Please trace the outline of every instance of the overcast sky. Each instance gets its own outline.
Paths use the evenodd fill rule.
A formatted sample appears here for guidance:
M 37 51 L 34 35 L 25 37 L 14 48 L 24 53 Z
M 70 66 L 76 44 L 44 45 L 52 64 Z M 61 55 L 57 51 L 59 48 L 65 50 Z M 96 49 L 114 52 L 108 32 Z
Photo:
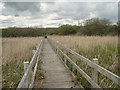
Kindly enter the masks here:
M 116 2 L 5 2 L 1 2 L 0 5 L 0 12 L 3 12 L 1 13 L 0 14 L 0 21 L 2 22 L 0 25 L 0 27 L 11 27 L 15 26 L 20 27 L 41 27 L 41 26 L 48 27 L 56 27 L 62 24 L 65 24 L 78 25 L 78 19 L 81 23 L 82 22 L 87 19 L 97 17 L 101 18 L 105 18 L 110 19 L 110 20 L 112 23 L 116 23 L 118 20 L 118 3 Z

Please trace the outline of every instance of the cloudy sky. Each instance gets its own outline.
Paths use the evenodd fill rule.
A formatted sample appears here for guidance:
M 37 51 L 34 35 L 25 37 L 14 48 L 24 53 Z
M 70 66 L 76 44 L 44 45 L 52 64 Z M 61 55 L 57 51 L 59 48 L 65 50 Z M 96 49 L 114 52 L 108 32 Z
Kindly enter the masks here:
M 65 24 L 78 25 L 78 19 L 80 23 L 87 19 L 97 17 L 101 18 L 105 18 L 110 19 L 110 20 L 112 23 L 116 23 L 118 20 L 118 3 L 116 2 L 1 2 L 0 5 L 0 22 L 0 27 L 12 27 L 16 26 L 19 27 L 56 27 L 60 25 Z

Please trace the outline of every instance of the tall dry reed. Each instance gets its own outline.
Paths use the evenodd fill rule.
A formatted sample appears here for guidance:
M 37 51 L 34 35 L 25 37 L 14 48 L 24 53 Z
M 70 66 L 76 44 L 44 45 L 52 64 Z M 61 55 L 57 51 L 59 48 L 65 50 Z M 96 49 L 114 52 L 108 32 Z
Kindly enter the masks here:
M 59 41 L 60 42 L 70 48 L 76 50 L 76 52 L 77 52 L 83 56 L 89 59 L 90 60 L 92 60 L 94 58 L 98 58 L 99 62 L 99 65 L 109 70 L 118 75 L 118 37 L 116 36 L 51 36 L 49 37 Z M 100 83 L 100 86 L 104 88 L 114 88 L 118 86 L 112 82 L 108 79 L 106 79 L 106 77 L 102 75 L 99 75 L 99 78 L 98 83 Z M 90 69 L 91 71 L 90 67 L 80 60 L 78 60 L 79 65 L 81 69 L 82 69 L 89 75 L 91 75 Z M 84 82 L 84 80 L 82 77 L 81 82 L 85 84 L 82 85 L 85 86 L 87 88 L 89 88 L 85 85 L 89 83 Z M 80 78 L 79 76 L 78 78 Z
M 10 62 L 14 60 L 30 60 L 32 55 L 32 48 L 33 50 L 35 46 L 40 42 L 41 38 L 42 37 L 19 37 L 15 38 L 2 38 L 2 63 L 5 64 Z

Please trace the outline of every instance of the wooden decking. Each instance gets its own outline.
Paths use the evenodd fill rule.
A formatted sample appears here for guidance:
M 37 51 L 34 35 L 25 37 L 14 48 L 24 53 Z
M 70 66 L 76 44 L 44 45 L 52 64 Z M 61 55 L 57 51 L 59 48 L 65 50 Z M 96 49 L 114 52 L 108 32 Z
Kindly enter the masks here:
M 46 39 L 42 39 L 38 45 L 37 44 L 36 50 L 34 50 L 33 56 L 30 62 L 30 63 L 25 71 L 25 72 L 21 80 L 18 85 L 17 89 L 22 88 L 33 88 L 33 84 L 37 85 L 37 88 L 39 85 L 39 88 L 85 88 L 83 87 L 82 87 L 80 82 L 78 81 L 77 80 L 79 72 L 90 84 L 91 84 L 92 88 L 101 88 L 98 84 L 98 72 L 114 82 L 120 86 L 120 77 L 106 69 L 97 64 L 98 60 L 97 58 L 93 58 L 93 61 L 90 60 L 86 58 L 74 51 L 68 48 L 57 41 L 56 41 L 52 39 L 48 38 L 48 40 Z M 79 59 L 91 67 L 91 69 L 92 77 L 91 77 L 77 65 L 76 60 L 75 58 Z M 38 81 L 36 82 L 37 84 L 34 83 L 36 73 L 39 59 L 40 60 L 39 65 L 39 69 L 36 77 L 39 77 L 35 79 Z M 31 70 L 33 72 L 32 77 L 33 78 L 29 78 Z M 29 63 L 24 62 L 24 67 Z M 72 55 L 72 57 L 76 57 L 74 58 L 70 58 L 69 55 Z M 76 75 L 74 71 L 78 72 L 76 73 Z M 67 69 L 69 68 L 72 70 Z M 57 53 L 57 54 L 55 53 L 56 51 Z M 33 70 L 34 67 L 34 72 Z M 48 43 L 50 42 L 50 44 Z M 45 79 L 44 77 L 45 75 Z M 49 42 L 48 41 L 49 39 Z M 69 66 L 70 64 L 70 67 Z
M 44 42 L 42 55 L 42 59 L 41 62 L 42 60 L 41 69 L 45 72 L 44 76 L 45 74 L 45 77 L 43 85 L 44 88 L 79 88 L 79 86 L 75 84 L 71 74 L 68 70 L 59 59 L 57 56 L 57 55 L 52 48 L 47 39 L 45 39 Z

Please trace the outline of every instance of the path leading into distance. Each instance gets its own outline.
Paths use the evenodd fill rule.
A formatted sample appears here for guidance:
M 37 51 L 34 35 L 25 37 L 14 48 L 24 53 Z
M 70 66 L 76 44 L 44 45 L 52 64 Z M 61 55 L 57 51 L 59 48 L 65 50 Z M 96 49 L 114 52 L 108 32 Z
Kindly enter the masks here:
M 42 56 L 42 61 L 41 68 L 45 73 L 44 72 L 45 78 L 43 83 L 43 87 L 46 88 L 79 88 L 79 86 L 77 85 L 75 85 L 74 81 L 71 74 L 61 61 L 61 59 L 60 61 L 57 55 L 52 48 L 47 39 L 45 39 L 44 42 Z

